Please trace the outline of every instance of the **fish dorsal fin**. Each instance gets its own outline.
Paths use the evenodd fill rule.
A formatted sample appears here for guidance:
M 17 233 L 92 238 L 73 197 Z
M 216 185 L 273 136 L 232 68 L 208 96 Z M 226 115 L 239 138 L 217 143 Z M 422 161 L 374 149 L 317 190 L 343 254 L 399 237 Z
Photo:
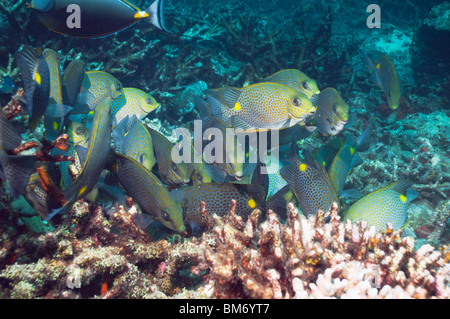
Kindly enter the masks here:
M 224 101 L 227 106 L 236 110 L 237 111 L 239 111 L 241 107 L 238 103 L 238 101 L 239 97 L 242 92 L 242 89 L 240 89 L 232 87 L 226 87 L 224 90 L 223 97 L 224 95 Z
M 0 112 L 0 147 L 7 151 L 8 151 L 17 147 L 21 144 L 22 140 L 20 135 L 16 132 L 13 126 L 6 118 L 3 111 L 1 109 Z
M 411 181 L 407 180 L 401 180 L 399 181 L 394 183 L 387 187 L 395 191 L 399 193 L 399 194 L 406 195 L 407 193 L 407 189 L 413 185 Z

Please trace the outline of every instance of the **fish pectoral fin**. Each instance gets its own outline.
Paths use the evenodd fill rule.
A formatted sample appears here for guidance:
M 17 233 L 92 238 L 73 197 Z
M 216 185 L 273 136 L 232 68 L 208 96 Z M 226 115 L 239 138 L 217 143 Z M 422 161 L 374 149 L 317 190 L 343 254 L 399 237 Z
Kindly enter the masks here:
M 223 183 L 225 181 L 226 173 L 218 166 L 216 165 L 206 164 L 203 166 L 203 170 L 211 177 L 212 181 L 219 183 Z
M 75 145 L 74 148 L 77 154 L 81 164 L 81 168 L 82 166 L 83 168 L 87 157 L 87 152 L 88 152 L 87 148 L 84 147 L 80 145 Z
M 256 129 L 254 127 L 250 125 L 241 118 L 238 116 L 235 115 L 231 116 L 229 120 L 230 124 L 236 131 L 237 132 L 242 132 L 247 131 L 252 129 Z
M 290 186 L 294 187 L 295 183 L 295 169 L 293 164 L 289 164 L 287 165 L 282 167 L 280 171 L 280 175 Z

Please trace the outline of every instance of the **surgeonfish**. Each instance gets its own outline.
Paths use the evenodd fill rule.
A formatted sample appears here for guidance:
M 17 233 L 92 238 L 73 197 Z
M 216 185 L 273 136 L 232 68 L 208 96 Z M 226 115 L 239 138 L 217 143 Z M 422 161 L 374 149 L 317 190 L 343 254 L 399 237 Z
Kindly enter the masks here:
M 81 86 L 77 102 L 72 113 L 76 114 L 79 113 L 87 113 L 93 111 L 100 102 L 106 98 L 113 100 L 117 98 L 123 94 L 123 87 L 121 82 L 112 75 L 103 71 L 86 71 Z M 87 105 L 87 108 L 83 108 L 83 105 Z
M 7 152 L 19 146 L 22 140 L 20 136 L 6 118 L 3 112 L 0 110 L 0 178 L 7 183 L 12 197 L 16 198 L 20 195 L 24 195 L 30 175 L 35 171 L 35 155 L 22 155 L 14 156 L 7 154 Z
M 160 133 L 152 129 L 147 127 L 147 128 L 151 135 L 153 144 L 154 152 L 157 162 L 157 169 L 160 174 L 160 178 L 162 182 L 168 185 L 176 185 L 185 184 L 189 183 L 190 179 L 190 175 L 191 171 L 188 164 L 183 162 L 177 164 L 172 160 L 171 155 L 172 149 L 174 146 L 169 140 Z
M 72 182 L 65 192 L 64 197 L 69 201 L 62 207 L 53 211 L 47 218 L 47 220 L 51 219 L 55 214 L 67 212 L 77 200 L 86 196 L 95 186 L 101 174 L 107 160 L 110 151 L 112 119 L 111 114 L 111 101 L 105 98 L 95 109 L 92 128 L 87 149 L 77 145 L 75 148 L 82 163 L 82 170 L 73 183 Z
M 210 103 L 213 115 L 223 121 L 228 125 L 238 130 L 248 131 L 258 129 L 281 129 L 289 127 L 303 121 L 314 113 L 316 109 L 306 95 L 298 92 L 287 86 L 276 83 L 265 82 L 255 84 L 242 88 L 227 87 L 205 91 Z
M 45 135 L 48 140 L 53 141 L 59 136 L 63 129 L 64 117 L 72 108 L 64 104 L 63 99 L 63 89 L 59 61 L 59 54 L 53 50 L 46 48 L 42 54 L 46 61 L 50 72 L 50 95 L 49 104 L 44 115 L 44 119 Z
M 29 115 L 29 123 L 33 131 L 36 127 L 38 122 L 44 114 L 47 108 L 49 102 L 50 88 L 50 74 L 49 67 L 43 55 L 38 56 L 35 49 L 29 46 L 24 46 L 22 50 L 17 53 L 16 58 L 17 64 L 22 76 L 24 83 L 24 88 L 26 103 L 26 109 Z
M 139 163 L 133 159 L 125 156 L 119 153 L 116 153 L 118 157 L 117 162 L 117 175 L 120 182 L 124 187 L 129 195 L 135 200 L 143 211 L 160 221 L 166 227 L 180 233 L 185 232 L 185 225 L 183 221 L 183 212 L 180 206 L 171 196 L 166 188 L 156 176 Z
M 361 162 L 361 160 L 357 154 L 357 152 L 363 152 L 367 150 L 370 144 L 371 132 L 372 128 L 370 124 L 363 132 L 357 140 L 352 134 L 347 135 L 345 144 L 339 149 L 328 169 L 328 174 L 336 192 L 340 196 L 344 188 L 345 181 L 349 172 Z
M 305 94 L 309 99 L 314 95 L 320 94 L 316 81 L 310 78 L 302 72 L 296 69 L 286 69 L 277 72 L 263 79 L 261 82 L 270 82 L 282 84 L 287 86 L 297 91 L 297 92 Z
M 248 185 L 225 183 L 207 183 L 191 186 L 181 189 L 173 190 L 171 193 L 176 200 L 180 202 L 184 210 L 185 222 L 189 224 L 194 233 L 205 225 L 204 217 L 199 209 L 201 201 L 205 202 L 207 211 L 209 215 L 216 214 L 219 216 L 226 216 L 229 212 L 231 199 L 236 200 L 236 214 L 243 217 L 248 217 L 255 208 L 261 208 L 264 198 L 264 190 L 262 186 L 256 185 Z
M 387 104 L 394 110 L 398 108 L 400 103 L 401 93 L 400 85 L 396 69 L 394 64 L 388 57 L 383 54 L 379 52 L 373 52 L 370 56 L 365 54 L 365 64 L 371 74 L 370 79 L 382 89 L 385 94 L 387 98 Z
M 115 117 L 116 123 L 120 123 L 128 114 L 131 118 L 134 115 L 140 120 L 144 119 L 149 113 L 157 109 L 161 105 L 151 95 L 139 89 L 135 88 L 123 88 L 123 95 L 115 99 L 112 104 L 112 113 Z
M 291 163 L 283 167 L 280 172 L 281 175 L 293 189 L 301 207 L 302 212 L 306 215 L 316 215 L 319 209 L 324 212 L 329 210 L 333 202 L 336 202 L 339 206 L 339 200 L 328 175 L 324 168 L 316 162 L 310 153 L 304 151 L 304 159 L 301 161 L 297 155 L 291 161 Z
M 332 136 L 336 135 L 341 132 L 348 121 L 348 116 L 349 106 L 342 98 L 335 88 L 326 88 L 316 95 L 311 99 L 313 103 L 317 108 L 316 112 L 313 117 L 317 122 L 317 128 L 319 132 L 325 135 Z
M 375 226 L 378 232 L 386 232 L 387 228 L 387 223 L 391 223 L 394 231 L 405 226 L 408 220 L 408 215 L 407 210 L 410 201 L 416 198 L 418 194 L 410 189 L 412 183 L 406 180 L 402 180 L 393 183 L 385 187 L 371 193 L 362 198 L 351 206 L 344 215 L 344 221 L 348 219 L 352 221 L 358 221 L 365 220 L 369 226 Z
M 158 28 L 166 31 L 163 18 L 163 0 L 156 0 L 146 10 L 142 10 L 125 0 L 79 0 L 75 1 L 71 0 L 32 0 L 30 7 L 35 10 L 39 21 L 55 32 L 61 34 L 84 38 L 99 38 L 108 36 L 125 29 L 142 20 L 146 20 Z
M 154 154 L 151 135 L 144 124 L 133 115 L 131 118 L 129 115 L 121 121 L 113 132 L 114 141 L 116 146 L 116 153 L 120 153 L 135 160 L 145 167 L 147 170 L 151 171 L 156 162 L 156 159 Z

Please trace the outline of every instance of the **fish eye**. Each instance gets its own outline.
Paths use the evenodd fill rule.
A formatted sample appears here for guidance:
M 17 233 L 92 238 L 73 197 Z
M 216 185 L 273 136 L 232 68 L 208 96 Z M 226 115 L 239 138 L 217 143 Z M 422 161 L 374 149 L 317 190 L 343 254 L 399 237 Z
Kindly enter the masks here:
M 75 132 L 77 135 L 81 135 L 82 133 L 82 129 L 80 128 L 76 128 Z
M 152 105 L 152 99 L 148 97 L 149 98 L 145 98 L 145 103 L 150 105 L 151 103 Z
M 333 112 L 336 112 L 337 108 L 337 105 L 335 104 L 333 104 Z
M 308 86 L 307 82 L 302 82 L 302 88 L 306 90 L 310 89 L 309 88 L 309 84 Z
M 170 221 L 170 217 L 168 213 L 165 211 L 161 211 L 161 215 L 165 221 Z
M 176 164 L 174 163 L 172 163 L 171 167 L 173 171 L 177 172 L 178 170 L 178 168 Z
M 122 89 L 122 85 L 119 83 L 118 82 L 115 86 L 115 90 L 117 91 L 121 91 Z
M 299 98 L 293 98 L 292 100 L 292 104 L 297 107 L 301 105 L 301 102 Z
M 197 177 L 198 180 L 201 181 L 203 180 L 203 178 L 201 174 L 198 174 Z

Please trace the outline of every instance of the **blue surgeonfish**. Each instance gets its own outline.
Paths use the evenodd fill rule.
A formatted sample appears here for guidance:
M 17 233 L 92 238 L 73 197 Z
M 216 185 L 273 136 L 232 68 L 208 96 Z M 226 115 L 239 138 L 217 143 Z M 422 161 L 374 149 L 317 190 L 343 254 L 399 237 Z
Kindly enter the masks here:
M 142 10 L 125 0 L 31 0 L 30 7 L 35 10 L 39 21 L 45 25 L 51 30 L 60 34 L 84 38 L 99 38 L 108 36 L 125 29 L 142 20 L 146 20 L 158 28 L 167 31 L 164 25 L 163 14 L 163 0 L 155 0 L 148 9 Z

